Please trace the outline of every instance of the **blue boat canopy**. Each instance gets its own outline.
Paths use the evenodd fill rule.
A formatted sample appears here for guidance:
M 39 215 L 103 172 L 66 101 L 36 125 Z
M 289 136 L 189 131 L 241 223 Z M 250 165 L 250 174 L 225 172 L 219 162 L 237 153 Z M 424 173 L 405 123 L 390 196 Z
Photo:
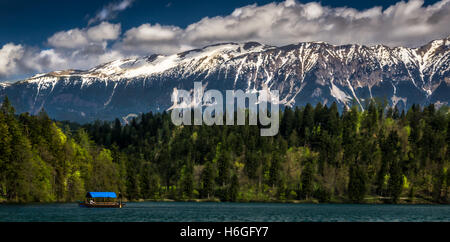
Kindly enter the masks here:
M 117 198 L 117 197 L 116 193 L 112 192 L 88 192 L 86 195 L 87 198 Z

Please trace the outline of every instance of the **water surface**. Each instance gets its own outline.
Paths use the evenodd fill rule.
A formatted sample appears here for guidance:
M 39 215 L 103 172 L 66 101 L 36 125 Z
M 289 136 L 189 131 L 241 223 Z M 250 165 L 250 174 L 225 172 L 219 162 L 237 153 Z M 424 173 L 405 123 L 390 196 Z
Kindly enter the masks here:
M 446 205 L 366 205 L 344 204 L 281 204 L 259 203 L 200 203 L 178 202 L 146 202 L 142 203 L 128 203 L 126 207 L 121 209 L 80 208 L 76 203 L 67 204 L 0 205 L 0 221 L 27 222 L 337 222 L 352 222 L 356 221 L 363 222 L 432 222 L 450 222 L 450 206 Z

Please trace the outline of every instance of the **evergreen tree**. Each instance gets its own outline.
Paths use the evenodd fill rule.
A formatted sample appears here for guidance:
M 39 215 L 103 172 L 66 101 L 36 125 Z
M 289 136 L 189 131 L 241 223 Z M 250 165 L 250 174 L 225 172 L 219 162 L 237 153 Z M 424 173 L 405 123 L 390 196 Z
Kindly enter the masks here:
M 367 189 L 367 179 L 365 171 L 358 165 L 354 164 L 354 165 L 350 166 L 348 190 L 349 199 L 354 202 L 358 203 L 363 202 Z
M 260 137 L 260 126 L 173 126 L 169 112 L 143 114 L 126 124 L 121 124 L 120 120 L 108 121 L 98 121 L 84 125 L 67 122 L 54 122 L 43 110 L 37 115 L 23 114 L 17 115 L 6 97 L 0 108 L 0 201 L 19 202 L 57 202 L 82 200 L 86 191 L 111 191 L 118 192 L 129 200 L 150 199 L 186 199 L 194 197 L 235 201 L 239 199 L 245 201 L 299 199 L 315 199 L 324 202 L 345 197 L 354 202 L 363 202 L 365 195 L 389 197 L 395 202 L 399 202 L 404 190 L 408 192 L 412 202 L 415 197 L 442 203 L 449 203 L 450 114 L 446 105 L 438 109 L 433 104 L 423 108 L 414 104 L 409 110 L 387 109 L 387 102 L 368 101 L 364 111 L 355 106 L 345 109 L 340 115 L 336 102 L 329 106 L 318 104 L 313 108 L 310 104 L 302 108 L 286 109 L 281 117 L 281 133 L 273 137 Z
M 235 202 L 237 201 L 239 192 L 239 182 L 238 178 L 236 174 L 235 174 L 232 176 L 231 183 L 229 190 L 229 194 L 228 196 L 230 201 Z
M 215 171 L 213 165 L 209 162 L 207 162 L 202 173 L 202 182 L 201 186 L 203 194 L 203 196 L 208 198 L 209 200 L 213 195 L 214 197 L 215 183 Z
M 311 197 L 314 190 L 313 177 L 314 175 L 313 160 L 308 158 L 301 174 L 301 190 L 304 198 L 308 200 Z
M 390 172 L 390 176 L 388 186 L 388 193 L 391 198 L 392 203 L 398 203 L 403 187 L 403 176 L 401 167 L 399 162 L 395 161 L 391 166 Z

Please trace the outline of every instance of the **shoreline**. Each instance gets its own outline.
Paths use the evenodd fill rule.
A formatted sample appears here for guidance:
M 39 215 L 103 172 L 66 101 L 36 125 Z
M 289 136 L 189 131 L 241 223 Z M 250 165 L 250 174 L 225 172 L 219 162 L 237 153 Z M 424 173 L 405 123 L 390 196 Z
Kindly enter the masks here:
M 169 199 L 149 199 L 127 200 L 123 200 L 124 203 L 143 203 L 147 202 L 172 203 L 224 203 L 230 204 L 235 203 L 246 203 L 250 204 L 254 203 L 279 204 L 300 204 L 323 205 L 329 204 L 338 205 L 340 204 L 345 205 L 450 205 L 450 203 L 438 203 L 429 201 L 424 199 L 420 199 L 416 198 L 413 202 L 408 201 L 410 198 L 401 198 L 400 203 L 390 203 L 384 199 L 379 199 L 375 200 L 372 198 L 367 198 L 364 200 L 371 200 L 370 202 L 366 202 L 356 203 L 348 201 L 343 200 L 326 202 L 320 202 L 317 200 L 277 200 L 269 201 L 265 200 L 237 201 L 233 202 L 225 201 L 221 201 L 218 199 L 183 199 L 179 200 Z M 78 201 L 66 202 L 57 201 L 53 202 L 30 202 L 26 203 L 5 201 L 0 201 L 0 205 L 30 205 L 61 204 L 65 204 L 78 203 Z

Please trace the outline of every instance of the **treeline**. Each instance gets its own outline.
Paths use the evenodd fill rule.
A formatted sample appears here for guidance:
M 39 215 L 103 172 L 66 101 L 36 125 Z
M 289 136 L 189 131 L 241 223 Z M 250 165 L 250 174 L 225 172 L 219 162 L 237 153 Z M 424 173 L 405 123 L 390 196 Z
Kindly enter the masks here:
M 372 101 L 361 111 L 355 106 L 340 113 L 335 102 L 329 107 L 320 104 L 292 109 L 286 108 L 281 116 L 280 134 L 274 137 L 260 137 L 259 126 L 173 126 L 168 113 L 157 114 L 147 113 L 123 127 L 118 120 L 114 122 L 96 122 L 84 127 L 96 143 L 113 150 L 113 161 L 126 163 L 126 190 L 122 191 L 129 199 L 219 199 L 223 201 L 265 201 L 304 200 L 324 202 L 430 202 L 449 203 L 450 176 L 449 167 L 450 117 L 447 106 L 437 110 L 433 104 L 423 108 L 415 104 L 406 112 L 387 107 L 385 103 Z
M 81 129 L 72 134 L 67 130 L 64 131 L 43 112 L 36 116 L 31 116 L 26 113 L 18 116 L 14 115 L 14 109 L 6 97 L 0 108 L 0 202 L 36 202 L 75 201 L 83 198 L 87 191 L 100 191 L 107 190 L 116 191 L 125 190 L 125 177 L 119 172 L 125 169 L 120 167 L 122 164 L 113 162 L 111 151 L 96 145 L 89 139 L 89 135 Z
M 116 191 L 131 200 L 149 199 L 245 201 L 279 201 L 306 200 L 312 202 L 409 202 L 449 203 L 450 179 L 449 165 L 450 117 L 448 106 L 437 109 L 432 105 L 425 107 L 414 105 L 407 112 L 387 107 L 384 103 L 371 101 L 362 112 L 355 106 L 340 113 L 335 102 L 328 107 L 319 103 L 314 107 L 309 104 L 301 108 L 286 108 L 280 115 L 280 134 L 274 137 L 261 137 L 259 126 L 173 126 L 169 112 L 144 114 L 123 126 L 119 120 L 112 122 L 99 121 L 86 125 L 70 124 L 66 125 L 53 123 L 44 112 L 35 117 L 25 114 L 14 116 L 12 108 L 7 100 L 2 104 L 0 118 L 0 197 L 8 201 L 71 201 L 82 199 L 85 191 Z

